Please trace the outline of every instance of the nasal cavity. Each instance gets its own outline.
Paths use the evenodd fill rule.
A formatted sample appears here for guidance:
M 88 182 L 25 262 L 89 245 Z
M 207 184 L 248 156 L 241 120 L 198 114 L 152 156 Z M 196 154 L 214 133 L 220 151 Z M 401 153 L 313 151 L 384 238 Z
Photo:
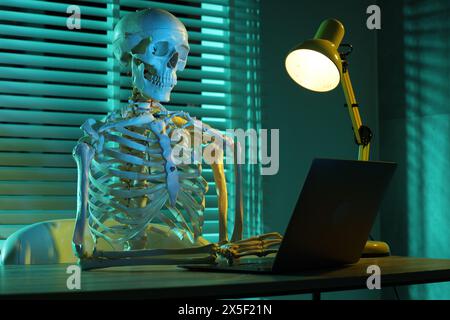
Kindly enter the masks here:
M 167 65 L 168 67 L 174 69 L 178 62 L 178 56 L 179 58 L 178 52 L 176 52 L 171 56 L 170 60 L 169 60 Z

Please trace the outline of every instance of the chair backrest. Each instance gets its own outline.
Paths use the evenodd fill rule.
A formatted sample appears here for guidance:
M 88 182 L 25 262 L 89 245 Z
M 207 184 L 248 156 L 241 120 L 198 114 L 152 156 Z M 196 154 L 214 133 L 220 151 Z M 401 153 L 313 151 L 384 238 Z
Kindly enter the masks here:
M 1 255 L 1 260 L 3 264 L 44 264 L 67 263 L 76 263 L 77 260 L 72 251 L 71 245 L 71 241 L 74 225 L 74 219 L 67 219 L 63 220 L 56 220 L 38 223 L 30 225 L 19 230 L 14 233 L 8 238 L 4 244 Z

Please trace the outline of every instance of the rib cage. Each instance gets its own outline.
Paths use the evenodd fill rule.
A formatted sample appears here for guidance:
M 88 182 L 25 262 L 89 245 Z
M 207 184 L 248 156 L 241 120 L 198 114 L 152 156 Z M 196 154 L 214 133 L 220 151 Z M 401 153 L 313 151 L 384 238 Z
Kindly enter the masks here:
M 95 155 L 89 171 L 89 227 L 94 238 L 103 238 L 113 246 L 124 250 L 141 249 L 145 248 L 145 232 L 149 223 L 154 222 L 165 224 L 178 234 L 180 238 L 188 237 L 192 243 L 201 235 L 204 220 L 205 196 L 208 186 L 206 181 L 201 175 L 201 164 L 184 164 L 176 165 L 176 169 L 167 166 L 167 152 L 177 144 L 187 143 L 187 141 L 170 142 L 170 147 L 164 146 L 161 140 L 166 139 L 177 126 L 170 120 L 173 114 L 164 110 L 154 119 L 163 129 L 160 136 L 149 125 L 141 126 L 115 126 L 115 124 L 138 116 L 141 111 L 137 111 L 136 105 L 130 105 L 120 112 L 110 113 L 104 121 L 95 123 L 91 120 L 89 128 L 85 128 L 86 136 L 81 138 L 95 147 Z M 168 184 L 179 183 L 175 206 L 171 206 L 170 195 Z M 193 134 L 190 129 L 187 134 Z M 108 129 L 102 130 L 106 125 Z

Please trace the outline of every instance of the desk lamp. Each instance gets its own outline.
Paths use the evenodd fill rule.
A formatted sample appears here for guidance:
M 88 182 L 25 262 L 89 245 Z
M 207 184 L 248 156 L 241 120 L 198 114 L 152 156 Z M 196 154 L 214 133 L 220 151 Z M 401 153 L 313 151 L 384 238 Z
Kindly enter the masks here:
M 345 96 L 346 104 L 352 124 L 355 140 L 359 148 L 358 160 L 363 161 L 368 161 L 369 157 L 370 145 L 372 137 L 372 132 L 369 127 L 363 125 L 359 112 L 359 107 L 354 93 L 349 74 L 347 58 L 352 51 L 352 46 L 348 44 L 341 44 L 345 32 L 343 24 L 337 20 L 333 19 L 328 19 L 322 23 L 313 39 L 304 42 L 296 46 L 287 56 L 285 62 L 286 69 L 290 77 L 299 85 L 309 90 L 317 92 L 325 92 L 333 90 L 341 83 Z M 363 256 L 384 256 L 390 253 L 389 247 L 385 242 L 368 241 L 363 252 Z M 345 52 L 339 52 L 339 48 L 345 48 Z

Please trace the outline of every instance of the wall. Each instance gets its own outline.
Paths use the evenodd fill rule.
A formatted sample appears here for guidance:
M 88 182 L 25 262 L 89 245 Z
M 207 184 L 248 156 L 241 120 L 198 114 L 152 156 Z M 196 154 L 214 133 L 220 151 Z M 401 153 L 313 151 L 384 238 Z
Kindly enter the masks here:
M 450 217 L 449 213 L 450 201 L 448 186 L 450 179 L 450 150 L 448 138 L 450 134 L 450 28 L 450 3 L 446 0 L 424 1 L 402 1 L 382 0 L 380 4 L 384 13 L 384 28 L 379 34 L 379 62 L 380 120 L 380 153 L 382 158 L 396 161 L 399 165 L 397 174 L 386 197 L 381 223 L 382 238 L 388 241 L 394 254 L 435 258 L 450 258 L 448 246 L 450 239 Z M 400 292 L 401 297 L 425 299 L 450 299 L 450 284 L 434 284 L 423 286 L 414 286 Z
M 319 157 L 353 159 L 357 159 L 357 147 L 354 142 L 348 111 L 344 108 L 345 98 L 340 88 L 328 93 L 321 94 L 310 92 L 296 85 L 288 76 L 284 68 L 284 60 L 286 55 L 295 44 L 313 37 L 321 21 L 328 18 L 336 18 L 342 21 L 346 28 L 345 42 L 353 44 L 354 50 L 350 58 L 350 72 L 364 122 L 375 132 L 372 154 L 372 159 L 378 159 L 377 60 L 376 31 L 369 31 L 366 27 L 366 8 L 376 1 L 358 0 L 343 0 L 339 1 L 329 0 L 314 1 L 308 0 L 299 1 L 289 0 L 262 0 L 261 6 L 262 101 L 263 117 L 263 129 L 280 128 L 280 169 L 277 175 L 264 177 L 264 222 L 266 231 L 284 231 L 296 200 L 313 158 Z M 368 295 L 354 294 L 354 298 L 364 298 Z M 374 236 L 379 233 L 375 229 Z M 337 296 L 329 294 L 330 298 Z

